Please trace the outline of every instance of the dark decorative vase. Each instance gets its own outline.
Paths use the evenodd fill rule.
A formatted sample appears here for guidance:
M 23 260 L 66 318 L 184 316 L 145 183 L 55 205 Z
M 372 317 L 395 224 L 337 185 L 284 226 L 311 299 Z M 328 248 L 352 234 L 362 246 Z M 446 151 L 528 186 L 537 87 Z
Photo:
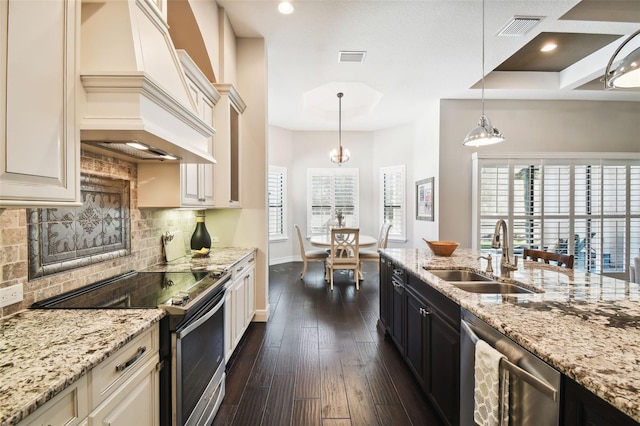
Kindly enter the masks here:
M 211 238 L 206 228 L 204 216 L 196 216 L 196 227 L 192 236 L 190 245 L 192 250 L 199 250 L 203 248 L 209 249 L 211 246 Z

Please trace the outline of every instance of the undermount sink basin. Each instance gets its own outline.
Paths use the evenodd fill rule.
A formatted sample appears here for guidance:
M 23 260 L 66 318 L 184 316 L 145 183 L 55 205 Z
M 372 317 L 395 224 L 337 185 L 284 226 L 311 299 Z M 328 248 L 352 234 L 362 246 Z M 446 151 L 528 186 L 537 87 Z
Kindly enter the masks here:
M 522 293 L 533 293 L 533 291 L 523 287 L 513 284 L 505 283 L 494 281 L 478 281 L 476 282 L 451 282 L 451 284 L 465 291 L 475 293 L 501 294 Z
M 477 293 L 498 294 L 525 293 L 534 293 L 534 291 L 515 284 L 500 282 L 475 272 L 466 270 L 427 270 L 432 274 L 467 292 Z
M 446 281 L 457 282 L 462 281 L 466 282 L 471 281 L 493 281 L 492 279 L 479 274 L 472 271 L 462 270 L 429 270 L 429 272 Z

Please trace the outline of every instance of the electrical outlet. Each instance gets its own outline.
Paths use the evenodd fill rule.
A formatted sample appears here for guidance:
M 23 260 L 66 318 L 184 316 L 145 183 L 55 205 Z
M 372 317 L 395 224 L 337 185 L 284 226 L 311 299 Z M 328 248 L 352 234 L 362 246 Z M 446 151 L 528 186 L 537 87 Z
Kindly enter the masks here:
M 214 243 L 219 243 L 219 237 L 217 236 L 212 236 L 211 238 L 211 242 Z
M 23 284 L 21 283 L 16 285 L 11 286 L 0 289 L 0 307 L 5 307 L 17 303 L 21 302 L 23 299 Z

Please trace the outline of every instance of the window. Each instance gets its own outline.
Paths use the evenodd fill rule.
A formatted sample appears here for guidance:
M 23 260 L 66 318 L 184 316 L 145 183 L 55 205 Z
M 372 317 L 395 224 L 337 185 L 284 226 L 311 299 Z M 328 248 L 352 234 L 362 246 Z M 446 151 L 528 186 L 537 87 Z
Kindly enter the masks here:
M 268 176 L 269 229 L 269 241 L 287 239 L 286 208 L 286 195 L 287 169 L 283 167 L 270 166 Z
M 382 204 L 381 219 L 380 227 L 386 222 L 392 225 L 389 232 L 389 239 L 397 241 L 406 241 L 406 199 L 405 190 L 406 186 L 405 175 L 406 166 L 402 165 L 398 166 L 385 167 L 380 169 L 380 187 Z
M 497 219 L 508 220 L 512 246 L 515 254 L 521 254 L 524 248 L 534 248 L 561 253 L 575 254 L 574 268 L 600 273 L 627 273 L 630 259 L 640 251 L 640 158 L 624 159 L 625 155 L 613 154 L 606 158 L 591 158 L 588 154 L 577 158 L 563 158 L 559 155 L 519 158 L 480 158 L 476 153 L 473 159 L 475 172 L 474 177 L 474 246 L 490 250 L 492 237 Z
M 359 169 L 323 168 L 321 169 L 308 169 L 307 178 L 307 228 L 310 235 L 317 235 L 326 233 L 326 226 L 329 221 L 335 220 L 337 211 L 342 212 L 347 227 L 359 227 Z

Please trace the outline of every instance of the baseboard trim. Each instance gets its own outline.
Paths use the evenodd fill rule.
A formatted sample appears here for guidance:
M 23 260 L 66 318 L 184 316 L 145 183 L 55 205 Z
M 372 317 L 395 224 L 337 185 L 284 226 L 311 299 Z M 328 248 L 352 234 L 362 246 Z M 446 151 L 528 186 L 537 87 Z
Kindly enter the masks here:
M 301 262 L 302 258 L 298 256 L 285 256 L 287 257 L 275 258 L 269 258 L 269 266 L 293 262 Z
M 268 322 L 269 312 L 270 306 L 269 304 L 265 310 L 256 310 L 252 322 Z

